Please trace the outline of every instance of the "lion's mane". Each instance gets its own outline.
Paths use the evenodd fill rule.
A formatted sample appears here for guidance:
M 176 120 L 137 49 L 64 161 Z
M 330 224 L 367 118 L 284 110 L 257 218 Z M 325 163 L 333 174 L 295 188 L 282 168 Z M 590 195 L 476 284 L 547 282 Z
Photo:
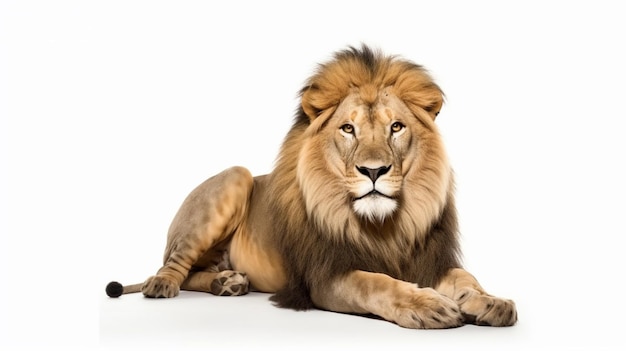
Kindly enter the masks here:
M 321 286 L 329 280 L 353 270 L 385 273 L 395 278 L 416 283 L 420 286 L 434 286 L 450 268 L 459 267 L 459 257 L 456 212 L 454 202 L 452 173 L 434 120 L 443 103 L 443 93 L 421 66 L 395 57 L 384 56 L 365 46 L 339 52 L 329 63 L 320 66 L 301 91 L 302 102 L 297 112 L 294 123 L 285 139 L 272 174 L 269 204 L 278 222 L 272 239 L 282 256 L 287 275 L 287 285 L 271 297 L 279 306 L 297 309 L 307 309 L 315 306 L 310 296 L 311 287 Z M 419 137 L 418 150 L 419 160 L 415 160 L 405 176 L 398 209 L 382 223 L 361 218 L 354 213 L 346 196 L 345 183 L 327 171 L 323 162 L 300 162 L 305 151 L 312 160 L 323 160 L 324 149 L 305 148 L 306 143 L 324 128 L 326 121 L 331 118 L 339 103 L 354 89 L 359 89 L 362 97 L 374 99 L 378 90 L 385 87 L 392 87 L 393 91 L 408 107 L 415 116 L 415 123 L 421 123 L 423 132 Z M 303 182 L 301 177 L 311 177 L 310 181 Z

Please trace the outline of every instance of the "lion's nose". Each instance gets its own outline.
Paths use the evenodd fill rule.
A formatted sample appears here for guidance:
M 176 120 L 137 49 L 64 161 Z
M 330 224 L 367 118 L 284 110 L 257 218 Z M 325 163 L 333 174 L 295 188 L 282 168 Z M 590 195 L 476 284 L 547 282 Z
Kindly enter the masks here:
M 372 168 L 362 167 L 356 166 L 357 170 L 362 174 L 367 176 L 371 179 L 374 184 L 378 178 L 383 175 L 389 172 L 391 166 L 385 166 L 373 169 Z

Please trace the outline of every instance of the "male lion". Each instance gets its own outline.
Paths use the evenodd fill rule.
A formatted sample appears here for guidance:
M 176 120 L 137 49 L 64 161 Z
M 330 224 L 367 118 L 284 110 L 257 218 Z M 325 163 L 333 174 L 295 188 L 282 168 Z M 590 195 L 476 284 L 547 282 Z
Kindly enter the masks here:
M 193 190 L 183 203 L 169 230 L 163 266 L 143 283 L 124 287 L 113 281 L 106 289 L 110 297 L 141 291 L 146 297 L 175 297 L 180 289 L 208 292 L 218 295 L 242 295 L 250 289 L 275 294 L 270 298 L 279 306 L 300 310 L 314 308 L 356 314 L 373 314 L 408 328 L 449 328 L 468 323 L 496 326 L 510 326 L 517 322 L 517 313 L 513 301 L 491 296 L 460 266 L 452 171 L 434 121 L 443 103 L 443 93 L 422 67 L 397 57 L 384 56 L 365 46 L 339 51 L 331 61 L 320 66 L 301 91 L 301 103 L 292 127 L 283 143 L 274 169 L 270 174 L 254 177 L 243 167 L 234 167 L 210 178 Z

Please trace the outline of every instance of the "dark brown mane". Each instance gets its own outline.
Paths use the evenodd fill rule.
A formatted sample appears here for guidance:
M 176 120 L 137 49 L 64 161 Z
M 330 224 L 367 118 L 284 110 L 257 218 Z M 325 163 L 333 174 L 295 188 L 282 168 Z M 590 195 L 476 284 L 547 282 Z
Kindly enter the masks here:
M 435 287 L 443 275 L 451 268 L 460 267 L 460 255 L 457 236 L 457 219 L 453 201 L 450 202 L 431 230 L 423 247 L 416 243 L 407 245 L 402 252 L 397 252 L 394 258 L 380 256 L 384 250 L 372 251 L 345 241 L 331 241 L 310 224 L 302 223 L 305 227 L 301 230 L 283 232 L 278 246 L 285 258 L 288 275 L 288 284 L 271 298 L 278 306 L 300 310 L 314 307 L 309 294 L 310 286 L 321 285 L 328 280 L 356 269 L 371 272 L 385 273 L 395 278 L 416 283 L 421 287 Z M 384 246 L 386 242 L 382 241 L 379 244 Z M 287 230 L 288 225 L 281 228 Z

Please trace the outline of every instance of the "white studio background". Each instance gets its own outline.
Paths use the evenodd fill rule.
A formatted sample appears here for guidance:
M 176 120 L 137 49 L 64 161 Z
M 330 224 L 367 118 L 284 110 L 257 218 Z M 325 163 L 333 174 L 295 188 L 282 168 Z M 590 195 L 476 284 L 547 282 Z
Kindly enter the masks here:
M 618 349 L 623 347 L 624 307 L 620 300 L 624 262 L 624 149 L 625 88 L 624 11 L 619 1 L 385 1 L 272 1 L 0 1 L 0 218 L 2 287 L 0 295 L 0 340 L 14 350 L 35 345 L 98 347 L 103 313 L 111 302 L 104 295 L 104 287 L 110 279 L 135 284 L 159 269 L 168 224 L 187 193 L 205 178 L 232 165 L 246 165 L 255 175 L 269 172 L 297 105 L 297 92 L 318 63 L 329 59 L 334 51 L 363 42 L 426 66 L 446 93 L 447 101 L 438 121 L 457 175 L 457 192 L 465 265 L 491 293 L 515 299 L 521 320 L 498 345 L 500 349 Z M 415 332 L 387 341 L 446 350 L 457 333 L 467 338 L 466 349 L 482 348 L 495 329 L 461 329 L 443 334 Z M 254 330 L 237 330 L 243 335 L 254 335 Z M 471 338 L 474 331 L 486 339 Z

